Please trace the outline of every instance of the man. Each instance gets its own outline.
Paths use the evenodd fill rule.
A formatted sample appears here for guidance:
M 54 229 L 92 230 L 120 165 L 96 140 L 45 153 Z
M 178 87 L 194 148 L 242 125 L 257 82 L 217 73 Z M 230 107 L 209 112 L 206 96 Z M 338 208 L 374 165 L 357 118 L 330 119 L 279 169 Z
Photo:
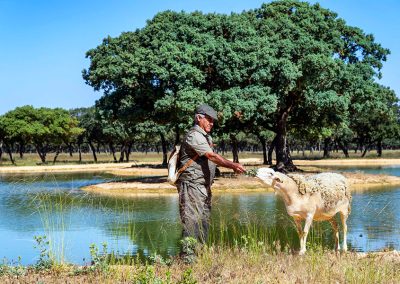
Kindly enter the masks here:
M 232 169 L 239 174 L 244 173 L 246 170 L 241 164 L 232 162 L 213 152 L 213 146 L 211 137 L 209 135 L 217 118 L 217 113 L 213 108 L 206 104 L 202 104 L 196 108 L 194 127 L 189 130 L 182 144 L 178 166 L 180 168 L 186 166 L 191 159 L 192 161 L 182 173 L 177 182 L 177 186 L 179 194 L 180 214 L 183 227 L 183 237 L 192 237 L 203 243 L 205 242 L 208 234 L 209 222 L 211 210 L 211 187 L 215 174 L 216 165 Z

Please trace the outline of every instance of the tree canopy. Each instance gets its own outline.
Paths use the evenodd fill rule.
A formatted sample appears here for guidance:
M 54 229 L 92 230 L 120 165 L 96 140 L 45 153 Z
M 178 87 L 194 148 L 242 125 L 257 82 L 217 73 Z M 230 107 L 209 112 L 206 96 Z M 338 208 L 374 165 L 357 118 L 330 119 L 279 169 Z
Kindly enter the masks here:
M 232 134 L 231 138 L 244 129 L 255 134 L 268 131 L 275 133 L 276 166 L 282 170 L 295 168 L 290 158 L 287 137 L 289 132 L 320 138 L 335 137 L 343 139 L 352 133 L 360 139 L 379 142 L 379 133 L 398 133 L 396 119 L 397 99 L 392 91 L 373 82 L 381 76 L 380 70 L 389 52 L 374 40 L 373 35 L 367 34 L 357 27 L 350 26 L 334 12 L 305 2 L 288 0 L 271 2 L 253 10 L 228 15 L 178 12 L 168 11 L 159 13 L 142 28 L 131 32 L 126 32 L 115 38 L 108 37 L 97 47 L 86 53 L 91 65 L 83 71 L 83 79 L 96 90 L 104 90 L 103 101 L 110 97 L 119 105 L 119 117 L 129 117 L 130 123 L 141 123 L 149 121 L 175 130 L 177 142 L 180 134 L 192 124 L 193 111 L 198 104 L 206 102 L 219 111 L 219 132 Z M 383 125 L 389 122 L 396 127 L 389 130 Z M 360 114 L 356 120 L 349 114 L 355 112 Z
M 51 109 L 49 108 L 35 108 L 31 106 L 18 107 L 0 117 L 0 128 L 3 135 L 3 140 L 10 146 L 15 143 L 19 143 L 20 147 L 30 143 L 34 145 L 39 156 L 42 162 L 46 163 L 46 155 L 49 150 L 51 145 L 55 145 L 59 146 L 64 143 L 69 144 L 71 140 L 75 140 L 77 136 L 83 132 L 83 129 L 78 127 L 78 122 L 75 118 L 71 117 L 68 111 L 60 108 Z

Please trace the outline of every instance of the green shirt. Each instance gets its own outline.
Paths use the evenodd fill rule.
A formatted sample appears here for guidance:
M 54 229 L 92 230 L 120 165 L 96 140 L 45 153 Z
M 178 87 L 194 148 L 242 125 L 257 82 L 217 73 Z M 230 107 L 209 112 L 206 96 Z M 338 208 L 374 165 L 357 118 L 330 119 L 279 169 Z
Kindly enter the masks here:
M 185 138 L 182 144 L 178 166 L 180 168 L 184 165 L 197 154 L 200 156 L 179 176 L 179 181 L 189 181 L 198 184 L 209 186 L 213 183 L 213 180 L 215 176 L 215 172 L 216 166 L 213 162 L 209 161 L 205 155 L 205 153 L 209 152 L 213 152 L 212 146 L 212 139 L 202 128 L 197 125 L 190 129 Z

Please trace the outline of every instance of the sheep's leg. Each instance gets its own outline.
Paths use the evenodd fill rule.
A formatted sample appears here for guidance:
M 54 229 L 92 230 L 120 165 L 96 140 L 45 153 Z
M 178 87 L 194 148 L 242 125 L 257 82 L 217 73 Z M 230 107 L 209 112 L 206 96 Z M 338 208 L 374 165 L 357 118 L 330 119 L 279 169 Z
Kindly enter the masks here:
M 341 222 L 342 222 L 343 234 L 343 243 L 342 247 L 343 251 L 347 251 L 347 223 L 348 213 L 346 212 L 340 212 Z
M 303 232 L 302 239 L 300 245 L 301 243 L 301 248 L 299 254 L 301 255 L 305 253 L 306 251 L 306 243 L 309 230 L 312 223 L 313 218 L 314 214 L 308 214 L 306 218 L 304 227 Z
M 294 219 L 296 226 L 300 242 L 300 251 L 302 250 L 303 246 L 303 234 L 304 236 L 301 220 L 299 219 Z
M 303 229 L 302 227 L 301 220 L 299 219 L 294 219 L 296 225 L 297 231 L 299 235 L 299 237 L 301 237 L 303 233 Z
M 330 224 L 331 224 L 334 231 L 335 241 L 335 251 L 341 250 L 340 249 L 339 238 L 339 234 L 338 225 L 335 219 L 333 218 L 329 220 Z

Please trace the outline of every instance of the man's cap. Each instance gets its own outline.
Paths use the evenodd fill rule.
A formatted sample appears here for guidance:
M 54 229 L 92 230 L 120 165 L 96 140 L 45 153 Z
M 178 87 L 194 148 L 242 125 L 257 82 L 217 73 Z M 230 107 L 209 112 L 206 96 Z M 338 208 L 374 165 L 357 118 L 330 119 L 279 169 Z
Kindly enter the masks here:
M 210 106 L 206 104 L 200 104 L 196 109 L 196 113 L 198 114 L 202 114 L 207 115 L 214 119 L 216 121 L 218 120 L 218 116 L 216 111 Z

